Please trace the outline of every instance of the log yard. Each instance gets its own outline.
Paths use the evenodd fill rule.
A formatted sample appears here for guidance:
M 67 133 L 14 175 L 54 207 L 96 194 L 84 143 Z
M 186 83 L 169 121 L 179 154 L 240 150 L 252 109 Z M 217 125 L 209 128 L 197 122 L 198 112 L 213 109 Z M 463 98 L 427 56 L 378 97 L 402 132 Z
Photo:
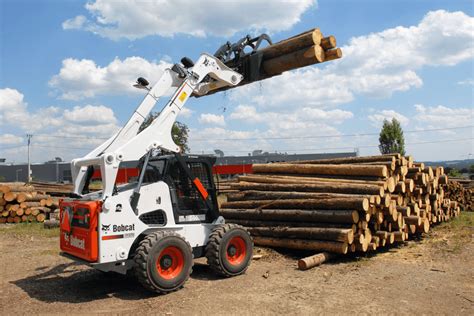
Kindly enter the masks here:
M 411 14 L 403 15 L 398 1 L 388 0 L 385 4 L 314 1 L 236 2 L 199 1 L 180 4 L 170 1 L 78 1 L 65 4 L 42 0 L 0 4 L 2 53 L 0 70 L 0 230 L 2 315 L 71 313 L 196 315 L 351 314 L 474 314 L 474 140 L 472 79 L 474 75 L 473 5 L 441 1 L 438 6 L 415 0 Z M 44 41 L 36 49 L 21 40 L 28 32 Z M 44 75 L 50 76 L 46 84 L 38 85 Z M 11 16 L 21 16 L 24 26 Z

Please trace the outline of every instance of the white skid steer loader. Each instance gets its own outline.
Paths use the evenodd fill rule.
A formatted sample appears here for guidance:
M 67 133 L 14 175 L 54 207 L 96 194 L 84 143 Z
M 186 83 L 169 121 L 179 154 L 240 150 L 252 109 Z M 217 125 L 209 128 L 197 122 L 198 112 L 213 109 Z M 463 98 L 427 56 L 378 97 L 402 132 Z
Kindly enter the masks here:
M 245 54 L 243 49 L 247 46 L 254 48 L 251 54 L 258 58 L 258 47 L 263 39 L 271 43 L 266 34 L 256 38 L 246 37 L 235 44 L 226 43 L 214 55 L 202 54 L 195 64 L 188 57 L 165 71 L 156 84 L 149 89 L 147 79 L 139 78 L 135 86 L 146 90 L 147 94 L 124 127 L 113 136 L 84 157 L 71 161 L 74 190 L 71 197 L 60 202 L 60 240 L 61 254 L 105 272 L 111 271 L 125 274 L 131 270 L 145 288 L 160 293 L 166 293 L 181 288 L 192 272 L 193 258 L 206 256 L 209 266 L 223 276 L 235 276 L 245 272 L 252 258 L 253 242 L 248 232 L 241 226 L 226 223 L 219 214 L 212 169 L 214 157 L 180 156 L 180 149 L 172 139 L 171 130 L 178 114 L 191 96 L 204 96 L 212 89 L 235 87 L 248 76 L 255 76 L 255 66 L 238 64 L 240 59 Z M 116 180 L 120 164 L 139 160 L 139 175 L 136 181 L 118 186 Z M 160 97 L 172 88 L 176 89 L 171 98 L 151 124 L 139 133 L 139 128 Z M 88 189 L 92 175 L 99 167 L 102 178 L 102 190 L 90 193 Z M 169 153 L 155 156 L 156 152 Z M 229 60 L 233 66 L 228 68 Z

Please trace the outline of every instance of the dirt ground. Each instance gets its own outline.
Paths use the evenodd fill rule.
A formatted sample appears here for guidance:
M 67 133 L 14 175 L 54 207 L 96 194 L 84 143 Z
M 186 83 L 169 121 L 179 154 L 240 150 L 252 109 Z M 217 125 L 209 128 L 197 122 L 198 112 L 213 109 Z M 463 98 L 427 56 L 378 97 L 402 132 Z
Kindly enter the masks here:
M 257 248 L 256 252 L 265 255 L 260 259 L 254 261 L 245 275 L 228 279 L 217 278 L 209 269 L 203 260 L 196 260 L 193 274 L 182 290 L 166 295 L 150 294 L 133 281 L 123 277 L 105 274 L 75 263 L 58 255 L 57 231 L 44 231 L 38 227 L 13 227 L 9 225 L 0 225 L 0 314 L 98 313 L 131 314 L 136 312 L 173 315 L 190 314 L 237 314 L 241 315 L 262 314 L 347 314 L 351 313 L 364 314 L 474 314 L 474 213 L 469 213 L 454 221 L 432 229 L 427 237 L 420 241 L 411 241 L 402 246 L 385 250 L 374 255 L 340 259 L 307 271 L 296 270 L 296 260 L 302 253 L 283 253 Z

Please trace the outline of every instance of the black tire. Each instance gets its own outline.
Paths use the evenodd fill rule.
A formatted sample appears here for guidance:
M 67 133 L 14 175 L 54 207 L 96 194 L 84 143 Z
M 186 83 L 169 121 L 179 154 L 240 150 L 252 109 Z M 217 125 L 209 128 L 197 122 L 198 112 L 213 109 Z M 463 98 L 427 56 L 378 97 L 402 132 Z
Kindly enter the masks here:
M 244 273 L 250 264 L 253 252 L 253 241 L 247 230 L 242 226 L 234 224 L 225 224 L 215 227 L 210 236 L 209 241 L 205 249 L 205 253 L 207 260 L 209 266 L 219 274 L 228 277 L 239 275 Z
M 170 231 L 159 231 L 150 234 L 141 241 L 134 257 L 134 273 L 139 282 L 146 288 L 151 291 L 164 294 L 178 289 L 182 287 L 189 277 L 192 271 L 193 263 L 193 258 L 192 249 L 189 243 L 184 240 L 180 235 Z

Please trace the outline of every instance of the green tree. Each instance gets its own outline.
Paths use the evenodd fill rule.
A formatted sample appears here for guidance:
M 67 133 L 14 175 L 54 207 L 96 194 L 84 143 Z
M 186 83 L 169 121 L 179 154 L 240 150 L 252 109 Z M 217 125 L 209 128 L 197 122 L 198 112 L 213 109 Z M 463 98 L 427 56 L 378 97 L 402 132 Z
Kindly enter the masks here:
M 382 154 L 399 153 L 402 155 L 405 155 L 404 137 L 402 129 L 400 123 L 397 119 L 393 118 L 391 122 L 385 119 L 380 133 L 379 140 L 379 149 Z
M 469 173 L 474 174 L 474 164 L 472 164 L 471 166 L 470 164 Z
M 183 153 L 189 152 L 188 137 L 189 129 L 186 124 L 176 121 L 172 128 L 172 135 L 173 139 L 177 145 L 181 147 Z M 156 117 L 161 113 L 158 112 L 152 112 L 147 116 L 142 124 L 139 129 L 139 132 L 143 131 L 147 127 L 151 124 Z
M 461 173 L 455 168 L 453 168 L 449 171 L 448 176 L 453 177 L 460 177 L 461 175 Z

